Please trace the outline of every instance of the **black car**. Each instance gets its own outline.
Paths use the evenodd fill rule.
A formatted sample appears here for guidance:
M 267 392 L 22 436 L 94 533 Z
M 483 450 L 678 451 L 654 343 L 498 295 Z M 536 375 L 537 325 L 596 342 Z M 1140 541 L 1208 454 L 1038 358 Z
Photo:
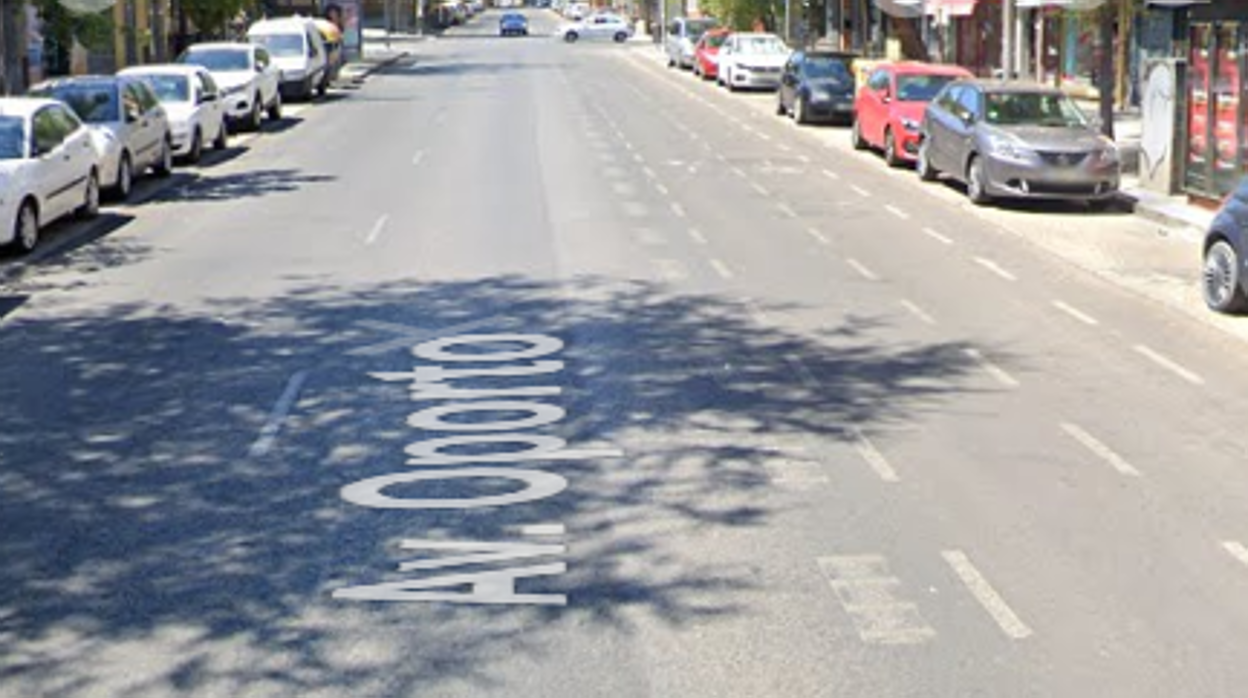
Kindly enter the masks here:
M 499 26 L 500 36 L 509 36 L 513 35 L 522 36 L 527 36 L 528 32 L 527 18 L 522 14 L 514 12 L 507 12 L 502 15 L 499 21 Z
M 793 53 L 784 68 L 778 92 L 777 115 L 791 115 L 799 123 L 809 123 L 817 121 L 848 123 L 852 121 L 855 90 L 855 79 L 852 67 L 855 54 L 835 51 L 799 51 Z
M 1203 264 L 1202 289 L 1205 302 L 1213 310 L 1226 313 L 1242 313 L 1248 310 L 1248 178 L 1243 178 L 1219 211 L 1206 234 L 1203 246 Z

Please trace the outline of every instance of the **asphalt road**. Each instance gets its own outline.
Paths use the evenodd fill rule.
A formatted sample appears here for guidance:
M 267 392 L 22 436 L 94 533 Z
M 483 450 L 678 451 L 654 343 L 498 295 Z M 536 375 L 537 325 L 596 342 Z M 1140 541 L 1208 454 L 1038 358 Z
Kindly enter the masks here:
M 964 208 L 948 188 L 899 178 L 878 164 L 818 147 L 788 123 L 739 107 L 746 102 L 662 67 L 640 47 L 494 38 L 490 14 L 373 77 L 363 88 L 302 110 L 295 122 L 115 213 L 89 235 L 61 232 L 50 253 L 8 275 L 0 334 L 0 697 L 327 696 L 1042 698 L 1237 697 L 1248 683 L 1248 460 L 1240 431 L 1248 406 L 1243 343 L 1065 262 Z M 1086 212 L 1062 208 L 1035 213 L 1080 220 Z M 550 30 L 551 15 L 533 12 L 535 30 Z

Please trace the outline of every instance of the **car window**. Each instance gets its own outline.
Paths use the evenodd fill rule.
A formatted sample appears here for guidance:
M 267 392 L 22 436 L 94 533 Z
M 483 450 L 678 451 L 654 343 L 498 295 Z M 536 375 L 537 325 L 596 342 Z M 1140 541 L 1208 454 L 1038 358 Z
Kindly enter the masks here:
M 151 74 L 144 77 L 159 101 L 169 103 L 184 102 L 190 100 L 190 84 L 186 76 L 171 74 Z
M 271 63 L 270 53 L 265 49 L 258 46 L 255 50 L 255 61 L 257 66 L 262 69 L 268 69 Z
M 26 136 L 25 131 L 25 119 L 20 116 L 0 115 L 0 160 L 20 159 L 25 157 Z
M 108 123 L 120 120 L 120 106 L 117 96 L 117 88 L 112 84 L 65 83 L 47 88 L 36 88 L 31 91 L 31 95 L 49 97 L 61 100 L 70 106 L 80 119 L 88 123 Z
M 727 35 L 722 33 L 704 35 L 702 41 L 707 47 L 718 48 L 722 47 L 727 39 Z
M 216 94 L 220 91 L 211 74 L 204 72 L 198 73 L 198 74 L 204 88 L 205 94 Z
M 82 123 L 71 110 L 60 105 L 55 105 L 48 108 L 54 121 L 61 132 L 63 138 L 67 138 L 77 130 L 82 127 Z
M 304 42 L 306 38 L 301 34 L 293 33 L 258 34 L 250 37 L 252 42 L 265 48 L 272 56 L 283 57 L 295 57 L 304 55 Z
M 159 107 L 160 102 L 148 83 L 141 81 L 131 83 L 131 88 L 133 89 L 141 107 L 144 112 L 149 112 Z
M 308 48 L 308 57 L 316 57 L 320 55 L 320 46 L 311 32 L 305 35 L 305 41 Z
M 178 62 L 188 64 L 201 66 L 211 71 L 244 71 L 250 69 L 249 52 L 246 48 L 216 48 L 212 49 L 195 49 L 187 51 L 179 57 Z
M 1070 98 L 1063 94 L 1055 92 L 1020 92 L 989 93 L 986 97 L 985 120 L 990 123 L 1004 125 L 1030 125 L 1060 127 L 1083 127 L 1087 125 L 1086 118 Z
M 717 26 L 719 24 L 715 19 L 696 19 L 688 20 L 686 24 L 686 32 L 692 41 L 697 41 L 706 31 Z
M 680 36 L 680 22 L 677 20 L 671 23 L 668 28 L 669 34 L 673 36 Z
M 802 69 L 805 75 L 809 78 L 832 81 L 837 83 L 848 84 L 852 82 L 852 76 L 849 70 L 841 60 L 828 56 L 809 56 L 804 60 Z
M 881 91 L 887 89 L 889 85 L 889 74 L 886 70 L 880 69 L 874 72 L 868 80 L 868 88 L 875 91 Z
M 747 37 L 740 40 L 735 50 L 745 53 L 750 53 L 760 55 L 776 55 L 787 54 L 789 51 L 788 47 L 776 37 L 766 36 L 755 36 L 753 37 Z
M 34 151 L 41 153 L 46 153 L 52 151 L 62 143 L 66 135 L 50 107 L 45 107 L 37 112 L 32 119 Z
M 964 86 L 957 98 L 958 104 L 958 115 L 963 118 L 979 116 L 980 112 L 980 95 L 978 90 L 974 88 Z
M 898 75 L 897 80 L 897 92 L 896 96 L 899 101 L 916 102 L 927 102 L 934 98 L 944 86 L 957 78 L 947 75 Z

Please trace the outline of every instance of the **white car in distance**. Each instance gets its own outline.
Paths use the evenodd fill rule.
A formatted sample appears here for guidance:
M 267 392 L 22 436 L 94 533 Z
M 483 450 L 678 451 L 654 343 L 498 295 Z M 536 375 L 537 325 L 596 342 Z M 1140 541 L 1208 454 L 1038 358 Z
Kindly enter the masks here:
M 196 65 L 169 64 L 140 66 L 123 70 L 118 74 L 143 79 L 150 86 L 165 109 L 170 125 L 175 155 L 191 163 L 199 163 L 204 148 L 210 143 L 214 149 L 221 150 L 228 146 L 228 130 L 225 104 L 217 84 L 207 69 Z
M 768 33 L 732 33 L 720 48 L 718 56 L 717 82 L 733 91 L 744 88 L 758 88 L 775 90 L 779 87 L 783 70 L 792 51 L 779 36 Z
M 85 217 L 95 216 L 99 210 L 100 192 L 98 156 L 88 129 L 67 106 L 55 100 L 27 98 L 0 98 L 0 244 L 9 244 L 25 253 L 36 248 L 43 227 L 69 214 L 77 213 Z
M 559 34 L 565 41 L 571 43 L 582 39 L 587 40 L 610 40 L 620 43 L 627 41 L 632 35 L 632 28 L 624 17 L 609 13 L 599 13 L 588 16 L 584 20 L 567 23 L 560 29 Z
M 181 64 L 197 65 L 207 69 L 220 89 L 229 121 L 253 131 L 259 129 L 265 112 L 272 121 L 281 119 L 280 72 L 266 49 L 252 44 L 237 42 L 216 42 L 191 45 L 176 61 Z

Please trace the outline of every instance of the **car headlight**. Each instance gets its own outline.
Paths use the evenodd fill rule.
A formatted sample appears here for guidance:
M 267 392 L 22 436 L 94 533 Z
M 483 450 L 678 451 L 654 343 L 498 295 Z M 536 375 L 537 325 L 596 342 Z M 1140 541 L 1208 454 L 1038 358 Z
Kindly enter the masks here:
M 988 140 L 989 148 L 992 154 L 999 158 L 1021 162 L 1029 162 L 1033 160 L 1035 156 L 1035 152 L 1028 148 L 1022 146 L 1012 140 L 999 137 L 993 137 Z
M 900 119 L 900 123 L 907 132 L 912 133 L 919 133 L 921 125 L 919 121 L 903 117 Z
M 1096 152 L 1096 161 L 1101 164 L 1114 164 L 1119 162 L 1120 156 L 1117 145 L 1111 140 L 1107 138 L 1101 138 L 1101 146 Z

